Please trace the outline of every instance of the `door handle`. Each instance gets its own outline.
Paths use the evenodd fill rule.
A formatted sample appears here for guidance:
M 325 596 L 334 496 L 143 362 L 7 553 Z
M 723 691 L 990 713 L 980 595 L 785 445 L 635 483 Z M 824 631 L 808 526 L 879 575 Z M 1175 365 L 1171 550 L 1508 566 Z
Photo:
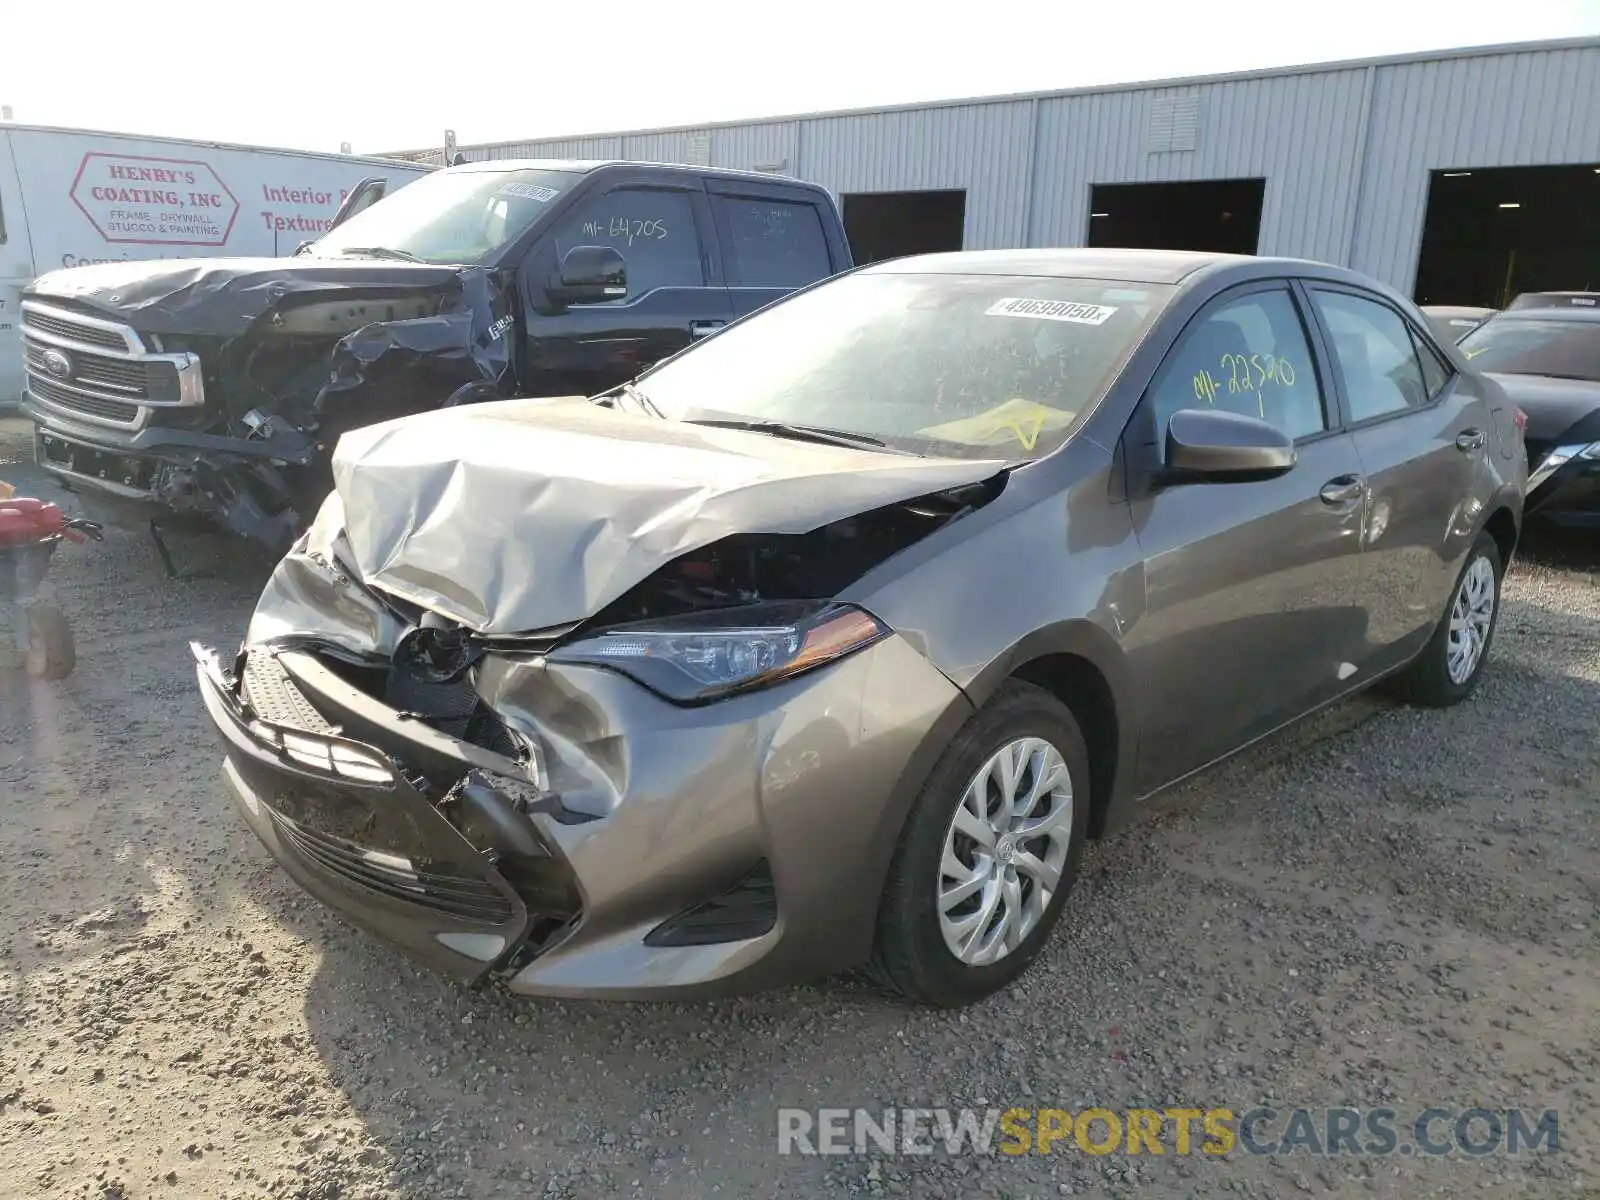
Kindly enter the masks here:
M 706 336 L 724 325 L 724 321 L 697 321 L 690 323 L 690 333 L 692 338 L 700 338 Z
M 1339 506 L 1346 505 L 1360 498 L 1364 491 L 1364 482 L 1360 476 L 1347 475 L 1338 477 L 1323 485 L 1319 494 L 1323 502 L 1331 506 Z
M 1456 448 L 1464 453 L 1470 453 L 1482 449 L 1486 440 L 1482 431 L 1474 428 L 1470 428 L 1459 433 L 1455 439 Z

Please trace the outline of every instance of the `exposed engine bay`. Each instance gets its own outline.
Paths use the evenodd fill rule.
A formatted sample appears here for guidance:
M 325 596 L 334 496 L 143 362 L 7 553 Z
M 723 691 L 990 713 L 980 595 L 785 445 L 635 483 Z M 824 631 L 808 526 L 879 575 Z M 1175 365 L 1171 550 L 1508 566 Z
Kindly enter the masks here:
M 873 568 L 999 494 L 998 482 L 987 481 L 881 508 L 833 522 L 803 534 L 737 534 L 690 553 L 662 568 L 585 623 L 590 628 L 774 600 L 819 600 L 829 598 Z

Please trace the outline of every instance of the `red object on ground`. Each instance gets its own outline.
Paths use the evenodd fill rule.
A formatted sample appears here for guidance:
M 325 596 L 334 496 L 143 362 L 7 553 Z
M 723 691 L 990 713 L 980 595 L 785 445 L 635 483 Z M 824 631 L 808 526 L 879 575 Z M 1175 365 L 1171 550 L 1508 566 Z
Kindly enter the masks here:
M 82 541 L 82 535 L 65 527 L 65 517 L 58 505 L 32 498 L 14 498 L 0 501 L 0 548 L 35 544 L 52 536 L 65 536 L 74 541 Z

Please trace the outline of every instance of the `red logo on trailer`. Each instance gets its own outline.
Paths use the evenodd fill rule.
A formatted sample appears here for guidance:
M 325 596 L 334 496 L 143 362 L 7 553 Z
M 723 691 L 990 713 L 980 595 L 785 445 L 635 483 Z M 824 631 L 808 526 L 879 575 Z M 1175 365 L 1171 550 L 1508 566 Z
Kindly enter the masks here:
M 106 242 L 118 244 L 220 246 L 226 243 L 239 210 L 238 201 L 209 164 L 199 161 L 91 151 L 85 155 L 72 185 L 70 197 Z

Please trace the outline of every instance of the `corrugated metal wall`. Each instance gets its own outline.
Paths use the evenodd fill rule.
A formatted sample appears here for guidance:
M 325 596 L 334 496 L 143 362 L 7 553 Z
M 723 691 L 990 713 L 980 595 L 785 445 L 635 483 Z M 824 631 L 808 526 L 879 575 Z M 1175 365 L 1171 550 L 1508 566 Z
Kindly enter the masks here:
M 1600 47 L 1416 63 L 1377 71 L 1357 234 L 1348 265 L 1374 273 L 1408 292 L 1415 277 L 1430 170 L 1587 163 L 1600 163 Z
M 1265 178 L 1266 184 L 1258 250 L 1266 255 L 1284 253 L 1325 259 L 1342 257 L 1348 237 L 1346 218 L 1355 189 L 1352 168 L 1358 135 L 1365 71 L 1346 71 L 1326 74 L 1270 77 L 1190 88 L 1119 92 L 1042 101 L 1032 239 L 1035 244 L 1082 245 L 1087 238 L 1091 185 L 1098 184 L 1226 178 Z M 1163 100 L 1181 96 L 1198 99 L 1198 118 L 1193 150 L 1150 151 L 1151 116 Z
M 975 249 L 1031 245 L 1081 245 L 1087 240 L 1091 185 L 1249 176 L 1267 179 L 1258 251 L 1347 263 L 1409 291 L 1414 278 L 1430 170 L 1600 161 L 1600 44 L 1388 63 L 1183 85 L 814 117 L 717 127 L 466 148 L 467 157 L 625 158 L 686 163 L 707 143 L 711 165 L 774 171 L 818 181 L 838 195 L 854 192 L 958 188 L 967 190 L 965 247 Z

